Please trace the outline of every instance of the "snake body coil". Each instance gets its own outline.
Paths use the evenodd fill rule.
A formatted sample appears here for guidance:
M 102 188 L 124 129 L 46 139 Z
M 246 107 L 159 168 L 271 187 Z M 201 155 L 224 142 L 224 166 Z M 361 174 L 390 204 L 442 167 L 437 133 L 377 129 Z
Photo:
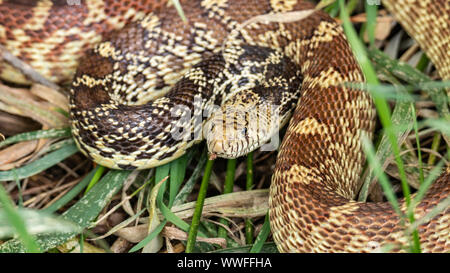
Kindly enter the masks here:
M 281 106 L 282 119 L 290 115 L 290 107 L 300 97 L 279 152 L 270 190 L 270 220 L 274 239 L 281 252 L 369 252 L 387 244 L 393 244 L 393 251 L 400 251 L 409 239 L 399 217 L 388 203 L 362 203 L 353 201 L 359 187 L 364 158 L 361 141 L 363 136 L 371 136 L 375 122 L 375 112 L 371 98 L 366 92 L 343 86 L 343 82 L 363 82 L 364 78 L 340 26 L 324 12 L 316 11 L 300 21 L 285 23 L 251 23 L 240 29 L 241 24 L 255 16 L 263 14 L 315 9 L 312 3 L 289 0 L 246 1 L 232 0 L 181 1 L 188 23 L 183 23 L 174 8 L 151 0 L 149 7 L 127 0 L 128 12 L 120 4 L 97 1 L 76 8 L 84 19 L 46 40 L 58 39 L 57 44 L 64 44 L 58 53 L 71 51 L 80 55 L 89 44 L 85 38 L 95 36 L 95 43 L 113 28 L 113 21 L 120 22 L 121 27 L 131 20 L 122 30 L 108 34 L 107 40 L 97 45 L 82 58 L 72 83 L 70 104 L 73 133 L 80 149 L 92 159 L 108 167 L 123 169 L 146 168 L 162 164 L 182 155 L 186 149 L 201 138 L 198 124 L 191 127 L 176 140 L 171 137 L 174 128 L 184 128 L 201 116 L 195 109 L 212 111 L 213 105 L 224 102 L 247 104 L 255 98 L 267 97 L 270 102 Z M 450 248 L 450 209 L 448 208 L 418 228 L 422 249 L 429 252 L 448 252 Z M 437 35 L 448 42 L 449 14 L 434 13 L 441 21 L 430 19 L 429 7 L 431 2 L 424 1 L 406 6 L 406 0 L 385 2 L 388 8 L 404 12 L 408 10 L 423 15 L 423 28 L 411 28 L 411 33 L 423 34 L 442 22 L 446 24 Z M 450 167 L 435 182 L 414 212 L 417 220 L 450 194 Z M 24 32 L 10 30 L 12 19 L 1 15 L 0 42 L 11 47 L 19 36 L 30 37 L 33 28 L 44 29 L 49 17 L 36 21 L 39 25 L 32 26 L 25 20 L 14 19 L 15 24 L 23 26 Z M 420 36 L 419 42 L 436 65 L 443 78 L 450 78 L 448 43 L 430 44 L 430 40 Z M 173 119 L 173 109 L 177 104 L 189 109 L 192 116 L 183 121 Z M 38 61 L 30 57 L 30 45 L 16 42 L 16 55 L 23 55 L 32 63 Z M 208 143 L 211 149 L 219 151 L 240 148 L 221 142 Z M 74 72 L 69 70 L 59 73 L 48 70 L 47 74 L 62 82 Z M 84 42 L 61 43 L 69 35 L 78 36 Z M 441 0 L 432 3 L 449 12 L 449 1 Z M 36 10 L 52 12 L 44 1 L 35 5 Z M 0 9 L 14 9 L 27 14 L 15 5 L 6 3 L 0 4 Z M 235 34 L 223 51 L 222 45 L 231 34 Z M 2 76 L 14 74 L 10 69 L 3 67 Z M 103 23 L 107 24 L 104 30 L 92 31 Z M 70 8 L 54 8 L 71 13 Z M 401 209 L 405 211 L 405 203 L 401 200 Z M 96 10 L 90 8 L 95 2 L 98 6 Z

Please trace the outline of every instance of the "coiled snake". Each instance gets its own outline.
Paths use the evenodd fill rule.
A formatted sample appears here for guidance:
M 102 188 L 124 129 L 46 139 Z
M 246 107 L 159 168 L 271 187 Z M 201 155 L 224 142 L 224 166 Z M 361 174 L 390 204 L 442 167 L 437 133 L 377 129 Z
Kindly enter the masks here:
M 358 189 L 364 157 L 360 140 L 363 135 L 371 136 L 375 122 L 375 113 L 371 99 L 366 92 L 342 86 L 343 82 L 363 82 L 364 78 L 339 24 L 323 12 L 317 11 L 297 22 L 252 23 L 240 28 L 242 23 L 257 15 L 314 9 L 314 4 L 289 0 L 252 1 L 224 0 L 181 1 L 188 22 L 184 24 L 173 7 L 167 7 L 166 1 L 98 1 L 71 1 L 0 1 L 0 43 L 54 81 L 67 81 L 72 78 L 80 57 L 87 50 L 78 67 L 71 88 L 71 117 L 74 136 L 80 149 L 95 161 L 109 167 L 122 169 L 145 168 L 163 164 L 180 156 L 194 143 L 202 140 L 200 125 L 195 123 L 205 112 L 215 112 L 214 104 L 243 105 L 245 115 L 234 114 L 230 126 L 238 132 L 237 142 L 227 143 L 228 139 L 210 140 L 207 132 L 209 150 L 226 158 L 241 155 L 244 145 L 249 151 L 256 147 L 246 139 L 252 134 L 245 122 L 252 118 L 262 119 L 254 109 L 262 104 L 278 105 L 282 125 L 290 114 L 291 106 L 298 102 L 279 152 L 270 190 L 270 220 L 274 239 L 281 252 L 368 252 L 386 244 L 396 245 L 393 251 L 400 251 L 408 239 L 397 215 L 388 203 L 363 203 L 352 201 Z M 434 63 L 443 79 L 450 79 L 449 30 L 450 3 L 446 0 L 432 1 L 384 1 L 385 6 L 397 15 Z M 450 248 L 450 209 L 448 208 L 418 228 L 422 249 L 431 252 L 448 252 Z M 415 209 L 415 218 L 420 218 L 448 196 L 450 191 L 450 168 L 447 167 Z M 2 78 L 25 80 L 4 63 L 0 70 Z M 272 132 L 273 127 L 256 136 L 263 143 Z M 173 115 L 182 116 L 186 108 L 192 117 L 174 120 Z M 208 122 L 205 128 L 221 127 Z M 88 50 L 102 39 L 106 41 Z M 170 137 L 179 132 L 179 138 Z M 253 102 L 252 108 L 244 107 Z

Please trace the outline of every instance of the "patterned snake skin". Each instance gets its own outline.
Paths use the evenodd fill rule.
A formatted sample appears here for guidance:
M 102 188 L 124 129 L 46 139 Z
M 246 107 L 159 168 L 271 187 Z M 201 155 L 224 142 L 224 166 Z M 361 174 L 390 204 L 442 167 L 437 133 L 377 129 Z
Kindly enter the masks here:
M 94 160 L 108 167 L 123 169 L 145 168 L 163 164 L 180 156 L 194 143 L 201 140 L 201 133 L 188 130 L 189 139 L 174 140 L 169 137 L 172 129 L 184 125 L 171 120 L 172 106 L 181 104 L 190 109 L 207 109 L 225 100 L 229 93 L 227 72 L 242 65 L 237 75 L 243 88 L 258 94 L 274 88 L 273 82 L 288 84 L 280 93 L 293 95 L 276 97 L 276 101 L 291 105 L 300 97 L 279 152 L 270 190 L 270 221 L 275 242 L 281 252 L 370 252 L 387 245 L 395 246 L 390 251 L 404 251 L 409 239 L 399 217 L 388 203 L 362 203 L 353 201 L 359 187 L 364 155 L 360 141 L 363 135 L 371 136 L 375 122 L 375 112 L 371 99 L 366 92 L 341 86 L 343 82 L 363 82 L 364 78 L 339 24 L 322 11 L 316 11 L 300 21 L 288 23 L 253 23 L 241 29 L 229 47 L 222 52 L 222 45 L 229 34 L 235 32 L 240 24 L 255 16 L 270 13 L 314 9 L 314 4 L 289 0 L 252 1 L 224 0 L 181 1 L 188 23 L 183 23 L 173 6 L 168 8 L 165 1 L 99 1 L 82 2 L 78 5 L 67 5 L 68 1 L 0 1 L 0 43 L 53 81 L 66 82 L 74 76 L 71 89 L 71 116 L 74 136 L 81 150 Z M 399 19 L 427 53 L 444 79 L 450 79 L 449 30 L 449 0 L 428 1 L 390 0 L 383 2 Z M 422 250 L 429 252 L 450 252 L 450 208 L 446 209 L 418 228 Z M 415 209 L 415 219 L 419 219 L 450 194 L 450 170 L 448 166 Z M 244 66 L 246 54 L 263 64 L 259 73 L 267 82 L 262 83 L 245 72 L 259 66 L 252 64 Z M 26 80 L 3 63 L 0 69 L 1 77 L 19 82 Z M 225 148 L 223 144 L 214 143 L 213 147 Z M 88 50 L 101 40 L 106 41 Z M 403 212 L 405 208 L 404 201 L 400 200 Z M 76 71 L 79 60 L 84 55 Z

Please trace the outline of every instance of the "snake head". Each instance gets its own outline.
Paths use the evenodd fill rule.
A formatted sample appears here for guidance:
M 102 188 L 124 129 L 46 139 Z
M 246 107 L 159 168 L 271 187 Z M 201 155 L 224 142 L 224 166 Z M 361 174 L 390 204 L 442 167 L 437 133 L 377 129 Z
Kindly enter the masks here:
M 210 156 L 215 157 L 219 157 L 231 159 L 243 156 L 258 148 L 270 139 L 273 134 L 278 132 L 279 121 L 274 119 L 274 115 L 269 114 L 261 105 L 249 105 L 236 104 L 232 105 L 223 105 L 220 110 L 213 113 L 206 123 L 204 129 L 203 134 L 206 140 Z

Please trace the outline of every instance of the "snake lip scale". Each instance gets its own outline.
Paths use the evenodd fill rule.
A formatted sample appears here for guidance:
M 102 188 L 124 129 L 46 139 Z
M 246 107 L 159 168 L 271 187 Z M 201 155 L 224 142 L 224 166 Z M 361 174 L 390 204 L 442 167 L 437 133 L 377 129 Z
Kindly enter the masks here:
M 373 252 L 385 246 L 392 246 L 391 251 L 404 251 L 410 238 L 405 232 L 406 227 L 389 203 L 363 203 L 354 201 L 361 182 L 360 176 L 365 160 L 361 139 L 373 134 L 376 114 L 370 94 L 353 87 L 343 86 L 344 82 L 363 83 L 364 77 L 340 25 L 326 13 L 318 10 L 296 22 L 253 22 L 241 28 L 241 24 L 258 15 L 314 10 L 314 3 L 293 0 L 198 0 L 180 1 L 188 23 L 183 22 L 174 7 L 163 0 L 121 1 L 106 0 L 80 1 L 80 5 L 69 5 L 63 0 L 41 1 L 4 1 L 0 3 L 0 43 L 53 82 L 70 83 L 70 114 L 72 131 L 76 142 L 82 152 L 97 163 L 116 169 L 143 169 L 165 164 L 183 155 L 185 151 L 204 137 L 212 154 L 228 158 L 240 156 L 254 149 L 276 133 L 276 126 L 290 123 L 280 147 L 270 189 L 269 208 L 270 222 L 274 240 L 280 252 Z M 386 0 L 382 2 L 428 55 L 443 79 L 450 79 L 450 2 L 446 0 Z M 450 252 L 450 207 L 418 227 L 419 238 L 423 252 Z M 450 195 L 450 169 L 448 165 L 413 211 L 418 220 Z M 1 63 L 0 78 L 26 83 L 26 79 L 11 67 Z M 268 105 L 276 105 L 281 117 L 277 122 L 268 111 L 260 110 Z M 192 114 L 188 119 L 174 119 L 172 113 L 183 114 L 174 106 L 181 106 Z M 213 114 L 207 121 L 194 122 L 203 116 L 203 111 Z M 255 120 L 262 123 L 258 129 L 251 129 L 249 123 Z M 222 139 L 215 137 L 214 129 L 225 135 Z M 399 203 L 403 212 L 407 208 L 402 198 Z M 181 132 L 178 139 L 172 138 L 173 132 Z M 225 111 L 241 107 L 239 111 Z M 235 141 L 228 135 L 232 131 Z

